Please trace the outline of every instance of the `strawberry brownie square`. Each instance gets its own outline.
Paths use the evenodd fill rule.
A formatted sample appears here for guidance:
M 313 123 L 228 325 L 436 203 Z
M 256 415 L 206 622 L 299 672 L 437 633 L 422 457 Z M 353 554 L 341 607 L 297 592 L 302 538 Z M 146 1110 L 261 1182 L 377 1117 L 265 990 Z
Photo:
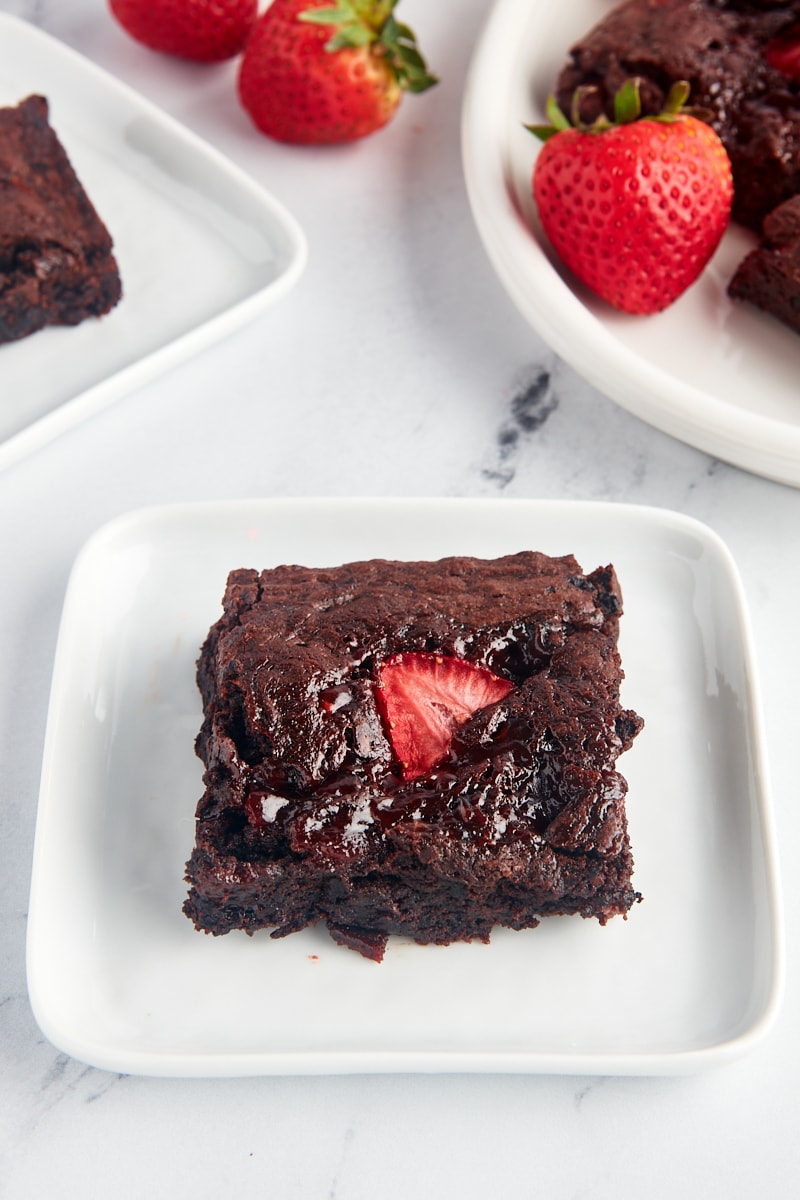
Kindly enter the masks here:
M 380 962 L 390 934 L 442 945 L 459 940 L 488 940 L 493 927 L 532 928 L 548 915 L 578 914 L 605 922 L 641 899 L 634 889 L 625 802 L 628 788 L 615 763 L 643 726 L 638 714 L 621 706 L 618 631 L 623 602 L 613 566 L 584 574 L 573 557 L 524 552 L 491 560 L 457 557 L 428 562 L 365 561 L 322 570 L 290 565 L 263 571 L 240 569 L 229 574 L 221 616 L 208 633 L 197 666 L 205 717 L 195 746 L 205 765 L 205 792 L 198 804 L 195 847 L 186 869 L 190 891 L 183 909 L 198 929 L 215 934 L 266 929 L 277 938 L 321 922 L 336 941 Z

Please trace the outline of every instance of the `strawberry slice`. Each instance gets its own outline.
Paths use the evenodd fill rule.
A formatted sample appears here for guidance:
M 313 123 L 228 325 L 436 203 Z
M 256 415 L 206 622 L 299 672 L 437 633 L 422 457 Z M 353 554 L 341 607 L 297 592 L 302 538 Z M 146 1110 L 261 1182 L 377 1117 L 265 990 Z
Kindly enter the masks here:
M 447 755 L 454 730 L 468 720 L 475 712 L 504 698 L 513 690 L 513 684 L 484 668 L 458 658 L 423 652 L 402 652 L 392 656 L 379 667 L 377 698 L 392 747 L 401 767 L 403 780 L 412 780 L 424 775 Z

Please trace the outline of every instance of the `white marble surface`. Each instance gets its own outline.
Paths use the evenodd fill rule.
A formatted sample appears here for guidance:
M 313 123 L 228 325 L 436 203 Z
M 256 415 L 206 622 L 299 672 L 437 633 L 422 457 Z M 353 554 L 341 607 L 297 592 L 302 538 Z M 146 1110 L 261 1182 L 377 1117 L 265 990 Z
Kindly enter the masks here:
M 310 265 L 296 289 L 256 323 L 0 475 L 0 847 L 0 1195 L 6 1200 L 45 1196 L 262 1196 L 370 1200 L 442 1195 L 532 1197 L 780 1197 L 792 1194 L 800 1168 L 796 1083 L 800 1061 L 797 954 L 800 943 L 800 885 L 793 865 L 800 834 L 796 773 L 798 644 L 790 597 L 800 588 L 800 492 L 749 475 L 659 434 L 603 398 L 552 356 L 523 323 L 495 280 L 472 223 L 462 178 L 459 143 L 460 98 L 469 59 L 488 0 L 404 1 L 403 16 L 415 26 L 443 83 L 426 96 L 409 100 L 387 132 L 350 149 L 313 151 L 275 146 L 251 131 L 233 99 L 231 65 L 203 70 L 150 55 L 118 31 L 101 0 L 0 0 L 0 9 L 31 20 L 128 82 L 230 156 L 291 209 L 309 236 Z M 785 1005 L 771 1036 L 741 1061 L 699 1077 L 664 1079 L 438 1076 L 162 1080 L 111 1075 L 67 1058 L 43 1039 L 30 1012 L 25 981 L 26 910 L 49 682 L 65 583 L 76 552 L 90 533 L 109 518 L 142 505 L 206 498 L 347 494 L 590 498 L 653 504 L 707 521 L 727 542 L 738 563 L 751 609 L 763 691 L 787 916 L 788 967 Z

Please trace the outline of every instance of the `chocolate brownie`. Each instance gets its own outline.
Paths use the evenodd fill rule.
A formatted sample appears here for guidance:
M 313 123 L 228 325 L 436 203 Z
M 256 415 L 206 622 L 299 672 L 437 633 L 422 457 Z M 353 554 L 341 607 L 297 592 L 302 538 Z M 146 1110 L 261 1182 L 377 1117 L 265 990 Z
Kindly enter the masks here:
M 18 340 L 48 325 L 74 325 L 91 316 L 101 316 L 110 310 L 121 297 L 121 285 L 110 236 L 81 185 L 64 150 L 48 120 L 48 101 L 34 94 L 15 107 L 0 108 L 0 343 Z
M 748 254 L 739 266 L 729 285 L 729 294 L 736 299 L 749 302 L 782 321 L 796 332 L 800 333 L 800 194 L 779 206 L 765 219 L 762 244 Z
M 380 961 L 389 934 L 405 934 L 423 944 L 487 938 L 495 925 L 527 929 L 551 914 L 578 914 L 605 922 L 636 903 L 625 804 L 627 785 L 614 764 L 639 731 L 643 721 L 620 703 L 621 666 L 617 643 L 622 600 L 613 566 L 584 574 L 575 559 L 525 552 L 493 560 L 453 557 L 434 562 L 367 561 L 328 569 L 282 566 L 268 571 L 235 570 L 229 576 L 220 619 L 211 627 L 197 665 L 205 716 L 197 741 L 206 787 L 197 809 L 195 848 L 186 869 L 190 892 L 183 909 L 199 929 L 212 933 L 268 928 L 276 938 L 321 921 L 336 941 Z M 479 691 L 456 717 L 433 686 L 421 733 L 446 730 L 446 744 L 412 766 L 400 741 L 408 732 L 388 701 L 390 675 L 410 671 Z M 403 705 L 410 692 L 394 689 Z
M 704 110 L 730 155 L 734 182 L 733 218 L 758 232 L 768 212 L 800 190 L 800 53 L 793 54 L 792 47 L 800 51 L 800 0 L 625 0 L 571 49 L 570 60 L 558 77 L 556 95 L 563 110 L 568 113 L 576 87 L 589 85 L 598 89 L 582 103 L 582 114 L 589 120 L 602 109 L 611 117 L 613 96 L 625 79 L 636 76 L 642 80 L 642 108 L 647 115 L 660 111 L 671 84 L 681 79 L 691 84 L 690 103 Z

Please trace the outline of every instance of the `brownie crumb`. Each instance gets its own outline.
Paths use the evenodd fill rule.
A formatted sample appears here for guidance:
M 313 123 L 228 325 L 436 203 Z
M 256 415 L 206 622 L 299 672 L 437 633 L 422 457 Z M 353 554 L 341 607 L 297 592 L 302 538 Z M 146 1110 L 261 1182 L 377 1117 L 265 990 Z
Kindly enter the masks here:
M 739 266 L 728 287 L 729 294 L 735 299 L 748 302 L 781 321 L 795 332 L 800 333 L 800 195 L 781 205 L 768 215 L 764 223 L 762 244 L 748 254 Z

